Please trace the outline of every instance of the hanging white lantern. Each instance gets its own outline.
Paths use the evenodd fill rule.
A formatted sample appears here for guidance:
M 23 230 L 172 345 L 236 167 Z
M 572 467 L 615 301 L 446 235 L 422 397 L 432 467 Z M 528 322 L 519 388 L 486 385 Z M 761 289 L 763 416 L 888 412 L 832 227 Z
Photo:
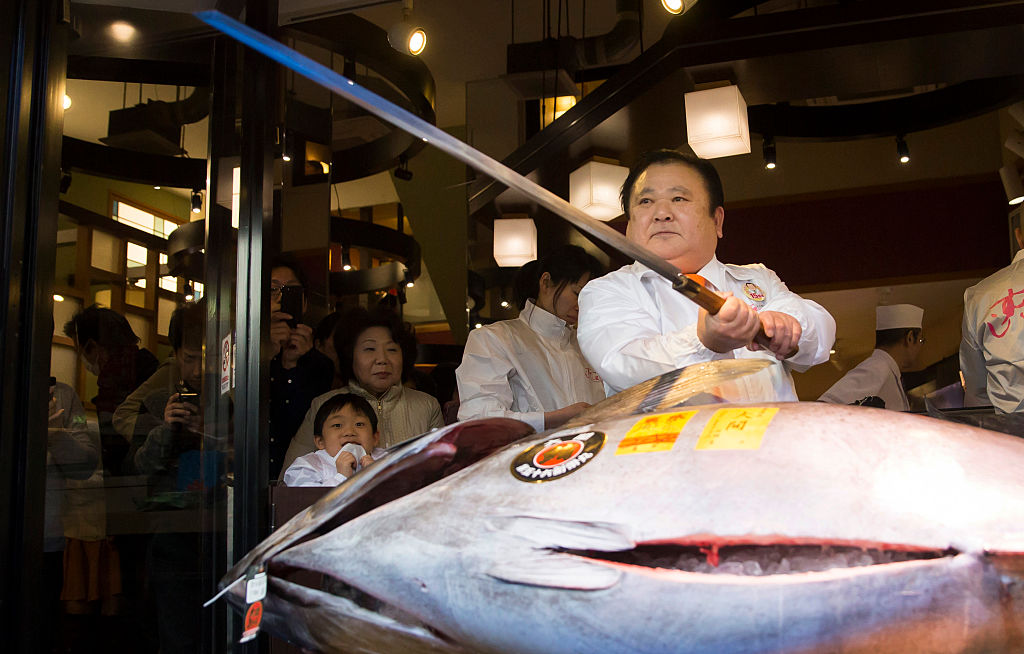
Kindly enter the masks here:
M 494 219 L 493 246 L 493 256 L 499 267 L 518 267 L 537 258 L 537 231 L 534 221 L 529 218 Z
M 751 151 L 747 116 L 747 107 L 738 87 L 731 85 L 700 91 L 686 93 L 684 97 L 687 134 L 687 142 L 698 157 L 708 159 L 749 153 Z
M 608 221 L 622 214 L 619 195 L 622 186 L 628 174 L 628 168 L 622 166 L 591 160 L 572 172 L 569 177 L 569 187 L 570 203 L 597 220 Z

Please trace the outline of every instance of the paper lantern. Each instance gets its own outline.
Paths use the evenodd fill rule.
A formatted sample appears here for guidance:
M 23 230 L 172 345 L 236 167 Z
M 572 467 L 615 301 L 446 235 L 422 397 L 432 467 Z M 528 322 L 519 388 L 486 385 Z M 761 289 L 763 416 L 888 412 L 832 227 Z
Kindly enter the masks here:
M 578 168 L 570 174 L 569 181 L 570 203 L 597 220 L 608 221 L 622 214 L 619 196 L 622 185 L 628 174 L 628 168 L 617 165 L 595 161 L 591 161 Z
M 529 218 L 494 219 L 493 246 L 493 256 L 499 267 L 518 267 L 537 258 L 537 231 L 533 220 Z
M 730 85 L 696 92 L 686 93 L 684 97 L 687 134 L 687 141 L 697 156 L 707 159 L 750 153 L 750 142 L 747 115 L 747 107 L 738 87 Z

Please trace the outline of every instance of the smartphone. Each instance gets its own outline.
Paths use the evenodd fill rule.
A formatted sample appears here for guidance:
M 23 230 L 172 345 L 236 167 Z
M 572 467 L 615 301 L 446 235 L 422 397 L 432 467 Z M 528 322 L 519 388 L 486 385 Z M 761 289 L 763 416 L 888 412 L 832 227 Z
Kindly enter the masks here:
M 188 403 L 198 408 L 200 402 L 199 393 L 191 389 L 184 381 L 179 381 L 176 386 L 176 390 L 179 396 L 179 402 Z
M 280 305 L 280 311 L 288 314 L 293 317 L 286 321 L 290 327 L 294 329 L 302 318 L 303 308 L 303 299 L 304 289 L 300 286 L 283 286 L 281 290 Z

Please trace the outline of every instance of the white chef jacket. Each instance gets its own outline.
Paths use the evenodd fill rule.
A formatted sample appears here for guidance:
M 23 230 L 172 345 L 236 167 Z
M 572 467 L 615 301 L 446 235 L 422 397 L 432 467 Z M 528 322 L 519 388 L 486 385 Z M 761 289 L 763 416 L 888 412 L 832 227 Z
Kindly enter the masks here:
M 848 372 L 819 397 L 819 401 L 837 404 L 851 404 L 869 396 L 878 396 L 884 401 L 886 409 L 909 411 L 910 406 L 902 385 L 899 367 L 893 357 L 883 350 L 875 349 L 870 356 Z
M 460 402 L 458 417 L 462 420 L 487 416 L 509 417 L 525 422 L 538 432 L 544 430 L 544 413 L 579 402 L 595 403 L 605 398 L 601 379 L 583 357 L 577 341 L 575 329 L 553 314 L 528 301 L 517 319 L 498 322 L 471 331 L 467 339 L 462 362 L 456 371 Z
M 705 347 L 698 338 L 696 328 L 699 306 L 673 289 L 670 281 L 638 262 L 631 264 L 587 284 L 579 297 L 581 315 L 578 336 L 584 357 L 593 364 L 604 381 L 609 395 L 660 374 L 693 364 L 720 359 L 766 359 L 774 363 L 762 373 L 739 379 L 736 385 L 744 389 L 743 398 L 755 401 L 784 401 L 797 399 L 789 369 L 800 371 L 827 360 L 835 335 L 835 321 L 824 308 L 791 292 L 773 271 L 760 264 L 741 265 L 723 264 L 713 257 L 698 273 L 708 281 L 708 287 L 719 292 L 729 291 L 758 311 L 771 310 L 788 314 L 797 319 L 802 328 L 798 354 L 781 363 L 770 353 L 739 348 L 726 353 L 717 353 Z
M 964 296 L 964 311 L 960 352 L 960 363 L 965 382 L 965 406 L 992 405 L 998 413 L 1024 412 L 1024 249 L 1017 252 L 1011 264 L 966 290 Z

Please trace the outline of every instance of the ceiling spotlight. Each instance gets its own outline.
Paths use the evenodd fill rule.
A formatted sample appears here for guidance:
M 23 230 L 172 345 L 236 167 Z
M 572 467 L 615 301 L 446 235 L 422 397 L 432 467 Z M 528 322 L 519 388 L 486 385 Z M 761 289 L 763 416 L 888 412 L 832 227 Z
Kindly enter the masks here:
M 391 47 L 401 52 L 413 55 L 419 55 L 424 51 L 426 44 L 426 32 L 412 21 L 412 12 L 413 4 L 412 0 L 403 0 L 402 20 L 390 28 L 387 35 L 388 41 Z
M 500 302 L 501 309 L 502 308 L 509 308 L 510 305 L 508 301 L 506 300 L 504 300 Z
M 65 299 L 62 295 L 58 294 L 53 294 L 53 298 L 55 302 L 63 302 Z
M 201 213 L 202 207 L 202 197 L 201 193 L 197 190 L 193 190 L 191 197 L 191 209 L 192 213 L 197 214 Z
M 413 177 L 413 172 L 408 169 L 407 157 L 405 155 L 401 155 L 399 159 L 399 164 L 394 173 L 395 177 L 404 181 L 410 181 Z
M 762 149 L 763 153 L 764 165 L 767 170 L 774 170 L 776 167 L 776 148 L 773 136 L 766 136 L 763 138 Z
M 683 13 L 691 8 L 696 4 L 697 0 L 662 0 L 662 4 L 664 9 L 671 14 L 676 15 Z
M 388 40 L 390 45 L 395 49 L 401 52 L 413 55 L 419 55 L 424 51 L 426 43 L 426 35 L 423 29 L 405 21 L 398 23 L 391 28 L 388 32 Z
M 906 164 L 910 162 L 910 155 L 908 146 L 903 135 L 897 135 L 897 152 L 900 164 Z
M 64 93 L 63 100 L 63 109 L 66 110 L 70 108 L 72 104 L 72 100 L 69 95 L 65 94 Z
M 154 190 L 161 190 L 161 186 L 159 185 L 155 185 L 153 186 Z
M 478 329 L 483 327 L 483 324 L 478 322 L 479 323 L 475 323 L 474 327 Z
M 1024 202 L 1024 185 L 1022 183 L 1020 174 L 1015 166 L 1009 165 L 1000 168 L 999 173 L 1002 181 L 1009 205 L 1016 205 Z
M 342 270 L 347 271 L 352 270 L 349 248 L 347 247 L 343 247 L 342 252 Z

